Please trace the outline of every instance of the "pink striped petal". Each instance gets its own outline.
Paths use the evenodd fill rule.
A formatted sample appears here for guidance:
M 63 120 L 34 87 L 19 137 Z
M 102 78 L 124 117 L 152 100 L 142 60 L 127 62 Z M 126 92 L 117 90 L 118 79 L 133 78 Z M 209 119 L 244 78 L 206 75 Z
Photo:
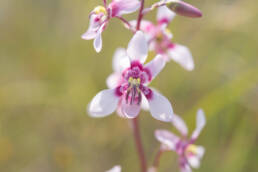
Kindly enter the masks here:
M 117 16 L 122 16 L 124 14 L 129 14 L 135 12 L 140 6 L 140 2 L 137 0 L 114 0 L 110 3 L 109 8 L 110 10 L 111 8 L 111 13 L 112 17 Z
M 125 98 L 123 98 L 121 106 L 121 110 L 125 117 L 129 118 L 133 118 L 137 117 L 141 109 L 141 106 L 136 103 L 138 102 L 133 102 L 131 105 L 130 102 L 126 102 Z

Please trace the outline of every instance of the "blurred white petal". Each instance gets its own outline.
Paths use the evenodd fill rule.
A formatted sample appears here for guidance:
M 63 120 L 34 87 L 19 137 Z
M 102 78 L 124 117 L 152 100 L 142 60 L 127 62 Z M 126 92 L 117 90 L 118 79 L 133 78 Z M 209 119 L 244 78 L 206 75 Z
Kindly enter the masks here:
M 193 133 L 191 138 L 192 140 L 196 140 L 198 137 L 200 133 L 204 127 L 206 123 L 205 115 L 203 110 L 201 109 L 200 108 L 197 112 L 196 123 L 196 128 Z
M 188 129 L 185 123 L 181 117 L 175 114 L 174 115 L 172 119 L 172 123 L 183 136 L 187 136 L 188 132 Z
M 169 49 L 168 52 L 169 55 L 171 59 L 172 59 L 179 64 L 185 69 L 189 71 L 192 71 L 194 68 L 194 63 L 193 58 L 191 54 L 191 53 L 187 47 L 177 44 L 176 43 L 175 47 Z

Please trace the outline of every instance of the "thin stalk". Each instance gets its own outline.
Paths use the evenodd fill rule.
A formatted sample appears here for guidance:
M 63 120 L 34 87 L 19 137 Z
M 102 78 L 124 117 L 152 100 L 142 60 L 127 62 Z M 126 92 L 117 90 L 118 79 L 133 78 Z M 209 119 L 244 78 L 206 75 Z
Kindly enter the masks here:
M 141 0 L 141 4 L 138 17 L 137 23 L 136 30 L 140 30 L 141 21 L 144 15 L 143 13 L 144 7 L 144 0 Z
M 127 25 L 128 29 L 132 31 L 133 32 L 135 32 L 135 28 L 132 27 L 132 26 L 127 20 L 120 16 L 116 16 L 116 18 L 120 20 L 126 25 Z
M 132 120 L 133 133 L 134 137 L 135 143 L 139 158 L 141 167 L 141 172 L 147 172 L 147 166 L 145 157 L 144 152 L 144 150 L 142 144 L 141 137 L 139 129 L 138 117 L 137 117 L 133 119 Z
M 160 161 L 161 156 L 163 152 L 161 149 L 156 153 L 153 164 L 153 167 L 156 169 L 158 169 Z
M 104 7 L 107 8 L 107 1 L 105 0 L 103 0 Z

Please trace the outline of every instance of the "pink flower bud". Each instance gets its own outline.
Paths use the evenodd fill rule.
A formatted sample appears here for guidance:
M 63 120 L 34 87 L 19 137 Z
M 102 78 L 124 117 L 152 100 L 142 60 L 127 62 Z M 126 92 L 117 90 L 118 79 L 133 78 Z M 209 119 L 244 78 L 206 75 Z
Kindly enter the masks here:
M 202 12 L 200 10 L 193 6 L 189 4 L 182 1 L 174 1 L 176 2 L 171 2 L 167 4 L 168 8 L 169 8 L 177 14 L 183 16 L 195 18 L 201 17 L 202 16 Z

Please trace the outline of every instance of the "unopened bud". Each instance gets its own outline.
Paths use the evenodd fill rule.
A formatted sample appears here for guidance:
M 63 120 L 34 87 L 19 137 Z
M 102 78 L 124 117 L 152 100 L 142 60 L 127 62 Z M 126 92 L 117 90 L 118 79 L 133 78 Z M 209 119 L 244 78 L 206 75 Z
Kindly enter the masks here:
M 169 1 L 171 2 L 167 3 L 168 8 L 169 8 L 177 14 L 183 16 L 195 18 L 201 17 L 202 16 L 202 12 L 198 9 L 195 7 L 189 4 L 182 1 Z

